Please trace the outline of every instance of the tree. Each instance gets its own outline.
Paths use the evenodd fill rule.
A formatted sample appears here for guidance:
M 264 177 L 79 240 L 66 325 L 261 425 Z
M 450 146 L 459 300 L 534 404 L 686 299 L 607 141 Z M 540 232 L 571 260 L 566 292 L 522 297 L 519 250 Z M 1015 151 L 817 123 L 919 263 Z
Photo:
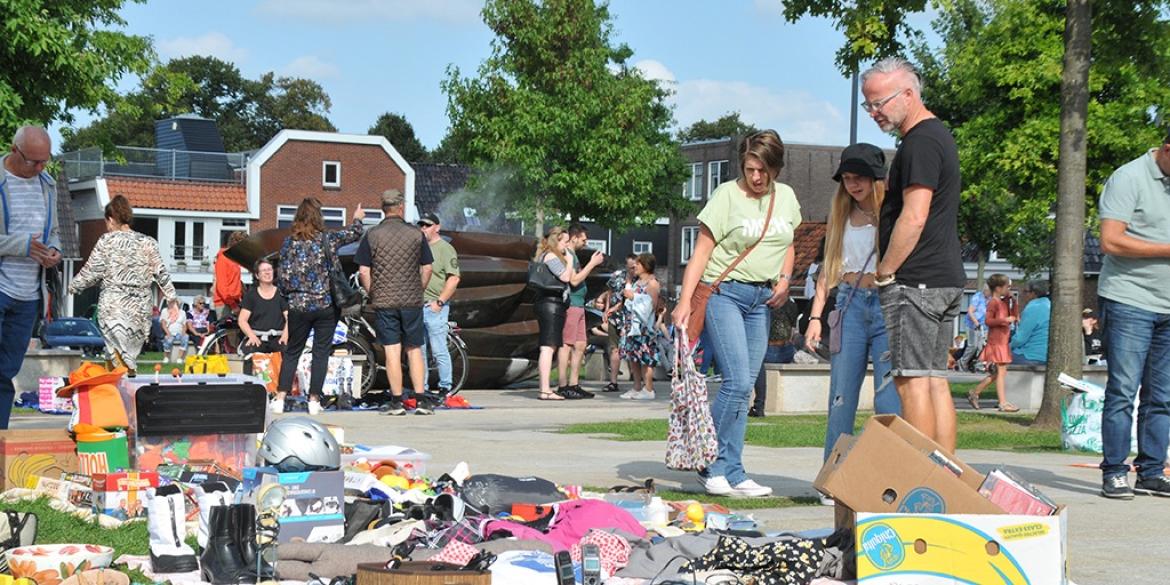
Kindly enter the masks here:
M 449 133 L 440 141 L 438 146 L 429 153 L 430 162 L 455 164 L 460 163 L 465 157 L 465 148 L 459 139 Z
M 94 110 L 102 106 L 111 107 L 119 103 L 120 97 L 113 88 L 124 75 L 147 73 L 153 55 L 150 40 L 145 37 L 129 35 L 113 30 L 126 24 L 117 11 L 126 3 L 122 0 L 67 0 L 52 2 L 33 0 L 7 0 L 0 5 L 5 17 L 0 32 L 4 39 L 0 46 L 0 135 L 11 136 L 20 125 L 30 122 L 46 126 L 53 121 L 72 121 L 72 109 Z
M 105 116 L 82 128 L 63 128 L 64 151 L 99 145 L 107 150 L 117 145 L 149 147 L 154 146 L 154 120 L 191 112 L 216 121 L 228 151 L 243 151 L 257 149 L 284 128 L 327 131 L 336 130 L 326 117 L 331 106 L 330 98 L 319 84 L 310 80 L 277 76 L 268 72 L 255 81 L 244 77 L 235 65 L 210 56 L 193 56 L 173 60 L 164 65 L 156 66 L 140 85 L 139 89 L 126 95 L 118 106 L 107 110 Z
M 758 128 L 751 124 L 741 121 L 739 111 L 728 113 L 712 122 L 700 120 L 680 131 L 678 137 L 681 142 L 690 142 L 702 140 L 713 140 L 723 138 L 728 138 L 757 132 Z
M 847 43 L 837 52 L 836 63 L 843 74 L 848 76 L 859 70 L 861 63 L 877 58 L 902 55 L 905 51 L 902 38 L 917 36 L 918 32 L 906 23 L 906 15 L 921 12 L 927 7 L 927 0 L 870 0 L 859 2 L 835 0 L 782 0 L 784 17 L 790 22 L 795 22 L 804 16 L 823 17 L 832 20 L 838 30 L 844 30 Z M 932 1 L 931 5 L 937 5 L 938 1 Z
M 611 44 L 611 19 L 607 5 L 587 0 L 540 2 L 533 0 L 488 0 L 482 12 L 486 24 L 496 35 L 491 56 L 480 65 L 476 78 L 465 78 L 452 66 L 442 86 L 447 96 L 451 133 L 481 177 L 507 173 L 513 198 L 511 207 L 543 228 L 544 214 L 587 217 L 607 227 L 620 228 L 652 220 L 689 205 L 680 194 L 685 171 L 678 145 L 668 133 L 673 116 L 665 101 L 669 91 L 644 78 L 626 62 L 633 53 L 628 46 Z
M 384 136 L 408 162 L 427 162 L 429 158 L 429 152 L 416 136 L 412 125 L 401 114 L 385 112 L 379 116 L 373 126 L 368 130 L 367 134 Z

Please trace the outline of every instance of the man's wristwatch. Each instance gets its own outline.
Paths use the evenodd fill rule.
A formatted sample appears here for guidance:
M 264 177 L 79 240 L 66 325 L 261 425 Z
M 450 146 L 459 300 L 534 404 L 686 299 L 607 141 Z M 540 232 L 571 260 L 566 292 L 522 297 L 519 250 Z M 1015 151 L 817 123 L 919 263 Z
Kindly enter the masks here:
M 878 272 L 875 277 L 874 284 L 879 287 L 884 287 L 896 283 L 896 275 L 892 273 L 884 275 Z

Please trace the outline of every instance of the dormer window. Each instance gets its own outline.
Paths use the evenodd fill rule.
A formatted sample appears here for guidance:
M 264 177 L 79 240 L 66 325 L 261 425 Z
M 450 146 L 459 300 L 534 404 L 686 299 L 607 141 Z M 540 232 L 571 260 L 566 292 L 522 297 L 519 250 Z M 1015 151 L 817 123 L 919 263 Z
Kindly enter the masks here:
M 322 183 L 324 188 L 341 188 L 341 163 L 338 161 L 323 161 L 323 181 Z

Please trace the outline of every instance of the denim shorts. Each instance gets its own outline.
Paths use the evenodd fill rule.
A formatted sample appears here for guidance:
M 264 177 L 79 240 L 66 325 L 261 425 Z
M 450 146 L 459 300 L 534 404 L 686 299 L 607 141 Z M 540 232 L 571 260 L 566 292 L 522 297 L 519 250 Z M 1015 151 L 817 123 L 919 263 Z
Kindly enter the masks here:
M 963 290 L 957 287 L 939 288 L 918 287 L 895 284 L 879 288 L 879 298 L 889 340 L 892 375 L 900 377 L 944 377 L 948 375 L 947 365 L 949 352 L 953 339 L 953 324 L 960 311 L 960 302 Z
M 384 345 L 404 344 L 409 347 L 421 347 L 424 343 L 425 333 L 421 307 L 408 307 L 395 309 L 376 309 L 376 326 L 378 342 Z

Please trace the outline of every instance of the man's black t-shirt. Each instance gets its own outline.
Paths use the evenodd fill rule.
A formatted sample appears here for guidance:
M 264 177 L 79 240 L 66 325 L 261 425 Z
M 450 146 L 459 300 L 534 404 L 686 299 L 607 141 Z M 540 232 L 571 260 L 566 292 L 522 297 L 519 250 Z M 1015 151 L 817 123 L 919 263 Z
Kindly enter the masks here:
M 961 187 L 958 152 L 953 136 L 947 127 L 936 118 L 929 118 L 914 126 L 904 137 L 895 155 L 889 175 L 887 194 L 881 208 L 879 228 L 879 251 L 884 255 L 887 251 L 895 224 L 904 207 L 903 192 L 914 184 L 933 189 L 928 218 L 916 246 L 896 273 L 897 283 L 910 286 L 924 285 L 929 288 L 964 287 L 966 281 L 957 226 Z

